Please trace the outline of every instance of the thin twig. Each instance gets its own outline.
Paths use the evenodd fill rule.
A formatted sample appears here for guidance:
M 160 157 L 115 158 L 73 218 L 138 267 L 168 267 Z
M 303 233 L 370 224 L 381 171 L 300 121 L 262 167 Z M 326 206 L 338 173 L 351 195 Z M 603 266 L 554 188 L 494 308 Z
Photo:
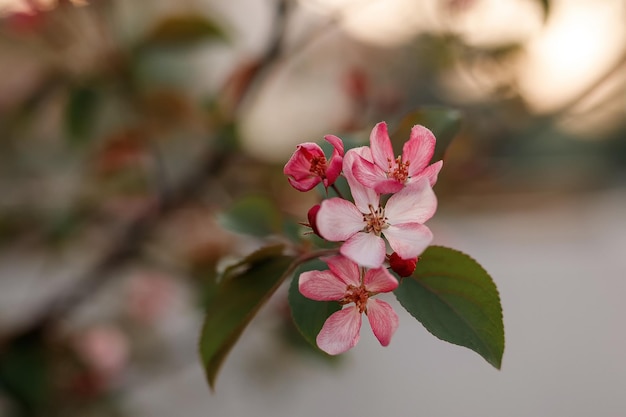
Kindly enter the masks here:
M 111 281 L 112 273 L 140 254 L 143 246 L 156 226 L 169 215 L 195 197 L 202 189 L 207 179 L 218 174 L 230 158 L 230 150 L 222 150 L 208 149 L 194 170 L 174 188 L 166 190 L 158 201 L 147 208 L 119 234 L 113 239 L 108 252 L 87 272 L 70 286 L 55 296 L 38 311 L 28 325 L 13 334 L 12 337 L 18 337 L 23 334 L 47 327 L 70 313 L 90 296 Z M 286 23 L 287 0 L 278 0 L 277 5 L 275 31 L 273 39 L 261 61 L 257 71 L 241 92 L 242 97 L 248 94 L 254 81 L 262 74 L 262 70 L 272 65 L 280 57 Z M 221 138 L 217 137 L 213 143 L 219 143 Z M 238 106 L 234 106 L 233 112 L 238 111 Z

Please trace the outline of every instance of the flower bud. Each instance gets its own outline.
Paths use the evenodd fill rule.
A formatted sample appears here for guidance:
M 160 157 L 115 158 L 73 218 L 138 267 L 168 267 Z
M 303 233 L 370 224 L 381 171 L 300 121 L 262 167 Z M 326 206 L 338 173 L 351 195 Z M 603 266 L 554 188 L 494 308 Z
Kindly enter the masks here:
M 418 258 L 403 259 L 394 251 L 389 258 L 389 262 L 391 269 L 395 272 L 401 277 L 408 277 L 414 272 Z
M 316 220 L 317 214 L 319 211 L 321 207 L 321 205 L 317 204 L 312 207 L 309 210 L 307 214 L 309 225 L 312 229 L 315 234 L 321 237 L 321 236 L 318 230 Z

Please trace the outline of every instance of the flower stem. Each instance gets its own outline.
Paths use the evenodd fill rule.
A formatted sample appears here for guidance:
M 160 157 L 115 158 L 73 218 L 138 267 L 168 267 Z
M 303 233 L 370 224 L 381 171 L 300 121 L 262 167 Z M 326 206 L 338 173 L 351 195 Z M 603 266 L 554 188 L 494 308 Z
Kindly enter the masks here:
M 345 199 L 345 198 L 342 194 L 338 188 L 335 184 L 332 184 L 331 187 L 340 198 Z

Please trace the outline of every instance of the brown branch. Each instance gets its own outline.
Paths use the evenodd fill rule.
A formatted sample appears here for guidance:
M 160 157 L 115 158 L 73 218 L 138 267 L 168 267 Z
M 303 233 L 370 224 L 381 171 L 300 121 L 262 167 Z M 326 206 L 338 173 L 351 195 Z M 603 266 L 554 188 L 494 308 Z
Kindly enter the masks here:
M 139 255 L 145 242 L 149 238 L 156 226 L 179 208 L 197 196 L 209 178 L 219 173 L 231 157 L 231 150 L 224 148 L 207 150 L 196 167 L 176 186 L 165 191 L 159 201 L 147 208 L 119 234 L 114 238 L 109 251 L 79 279 L 55 296 L 36 313 L 30 323 L 12 334 L 5 340 L 9 340 L 47 328 L 70 313 L 91 295 L 111 282 L 112 273 Z M 245 81 L 245 85 L 239 91 L 240 97 L 236 97 L 235 104 L 231 109 L 233 118 L 244 96 L 250 93 L 252 84 L 259 79 L 263 72 L 277 61 L 281 53 L 287 14 L 287 0 L 277 0 L 275 32 L 272 40 L 254 73 Z M 222 139 L 219 134 L 212 143 L 220 143 Z

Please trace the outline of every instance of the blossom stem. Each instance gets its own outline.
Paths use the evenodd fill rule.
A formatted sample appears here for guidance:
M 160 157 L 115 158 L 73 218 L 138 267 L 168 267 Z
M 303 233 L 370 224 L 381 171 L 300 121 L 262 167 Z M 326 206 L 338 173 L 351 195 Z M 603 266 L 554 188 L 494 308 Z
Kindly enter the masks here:
M 305 253 L 297 257 L 290 265 L 285 274 L 287 276 L 291 274 L 298 266 L 310 260 L 326 256 L 338 255 L 339 251 L 339 247 L 335 249 L 326 249 L 314 251 Z
M 336 185 L 337 184 L 332 184 L 331 187 L 340 198 L 345 199 L 345 198 L 340 191 Z

